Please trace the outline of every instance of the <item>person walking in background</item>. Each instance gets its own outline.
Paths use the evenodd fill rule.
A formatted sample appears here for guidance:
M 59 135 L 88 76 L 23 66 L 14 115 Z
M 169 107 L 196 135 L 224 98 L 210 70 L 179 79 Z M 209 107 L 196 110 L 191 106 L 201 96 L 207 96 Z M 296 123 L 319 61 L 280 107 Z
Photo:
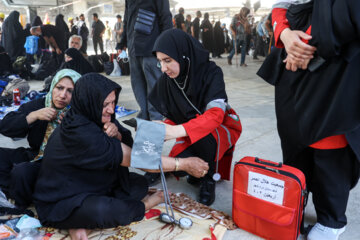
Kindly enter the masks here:
M 191 20 L 191 16 L 189 13 L 186 17 L 185 24 L 185 28 L 187 33 L 191 35 L 192 35 L 191 30 L 192 24 Z
M 97 56 L 97 45 L 99 45 L 101 54 L 104 52 L 103 45 L 103 40 L 102 38 L 105 31 L 105 27 L 102 21 L 98 18 L 98 14 L 97 13 L 93 13 L 92 34 L 93 42 L 93 44 L 95 53 Z
M 213 40 L 214 38 L 213 57 L 216 58 L 222 58 L 221 55 L 222 54 L 224 53 L 225 47 L 225 42 L 223 30 L 220 25 L 220 21 L 217 21 L 215 24 L 214 31 L 214 35 Z
M 114 27 L 115 37 L 116 45 L 116 49 L 118 49 L 118 44 L 120 43 L 121 37 L 123 30 L 122 17 L 121 15 L 117 15 L 116 18 L 117 18 L 117 22 L 116 22 Z
M 232 63 L 232 59 L 237 50 L 241 48 L 241 62 L 240 66 L 242 66 L 246 67 L 248 65 L 245 63 L 246 51 L 246 32 L 250 32 L 251 30 L 250 25 L 247 19 L 247 15 L 250 13 L 250 9 L 246 8 L 248 7 L 245 7 L 241 8 L 240 13 L 235 15 L 232 20 L 230 27 L 232 33 L 233 45 L 234 46 L 228 57 L 228 64 L 231 65 Z
M 201 24 L 200 27 L 200 28 L 202 32 L 202 43 L 205 49 L 207 49 L 210 53 L 213 52 L 213 27 L 209 20 L 209 13 L 205 13 L 204 15 L 204 19 Z
M 74 19 L 73 17 L 69 17 L 68 19 L 70 32 L 70 36 L 75 35 L 77 35 L 78 31 L 77 26 L 78 25 L 74 23 Z
M 268 34 L 266 29 L 264 26 L 264 22 L 266 21 L 267 17 L 268 16 L 264 16 L 258 24 L 257 23 L 256 30 L 256 36 L 257 34 L 256 41 L 256 45 L 253 57 L 254 60 L 258 59 L 258 55 L 266 57 L 268 54 L 269 39 L 267 38 Z
M 161 71 L 157 66 L 158 63 L 156 58 L 152 53 L 152 48 L 157 37 L 164 31 L 168 29 L 173 28 L 171 14 L 168 0 L 145 0 L 137 1 L 125 0 L 125 12 L 123 22 L 123 31 L 118 49 L 120 52 L 128 47 L 130 66 L 130 73 L 132 89 L 134 93 L 137 102 L 140 108 L 140 111 L 137 117 L 146 120 L 158 120 L 162 119 L 162 115 L 152 106 L 148 100 L 148 95 L 161 75 Z M 150 15 L 155 15 L 151 28 L 142 24 L 138 19 L 142 17 L 141 11 L 146 12 Z
M 224 38 L 224 45 L 225 51 L 227 54 L 230 50 L 230 38 L 228 33 L 228 29 L 226 28 L 226 24 L 224 23 L 222 23 L 221 26 L 223 32 Z
M 191 29 L 191 33 L 194 38 L 198 40 L 199 40 L 200 30 L 200 21 L 201 15 L 202 17 L 201 11 L 197 11 L 196 14 L 196 16 L 192 23 Z
M 182 8 L 179 8 L 179 12 L 178 14 L 174 16 L 175 21 L 175 25 L 177 29 L 184 30 L 182 31 L 186 32 L 185 20 L 184 13 L 185 13 L 184 8 L 180 7 Z
M 89 33 L 89 30 L 86 25 L 85 20 L 84 14 L 82 14 L 79 16 L 79 20 L 77 23 L 77 31 L 78 29 L 77 35 L 81 36 L 82 38 L 82 45 L 80 49 L 80 51 L 86 55 L 87 53 L 87 45 Z
M 111 38 L 112 40 L 112 30 L 109 25 L 109 21 L 106 21 L 105 26 L 105 48 L 107 52 L 108 50 L 108 45 L 110 45 L 110 48 L 112 52 L 113 50 L 112 43 Z

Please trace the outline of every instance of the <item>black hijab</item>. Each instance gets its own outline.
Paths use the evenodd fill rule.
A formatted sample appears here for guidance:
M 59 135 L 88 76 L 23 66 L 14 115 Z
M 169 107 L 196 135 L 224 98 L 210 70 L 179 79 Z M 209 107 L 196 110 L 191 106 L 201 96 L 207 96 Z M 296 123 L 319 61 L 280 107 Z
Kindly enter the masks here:
M 70 105 L 71 105 L 71 108 L 62 122 L 61 127 L 63 131 L 65 131 L 75 126 L 82 125 L 82 121 L 90 122 L 94 122 L 98 127 L 103 128 L 103 123 L 101 122 L 103 106 L 104 101 L 109 94 L 115 89 L 116 97 L 115 103 L 116 101 L 117 103 L 119 94 L 121 90 L 121 86 L 109 79 L 99 74 L 95 73 L 86 74 L 79 79 L 75 85 Z M 115 118 L 115 113 L 113 113 L 111 122 L 114 122 Z
M 82 75 L 88 73 L 94 72 L 93 68 L 92 67 L 88 61 L 84 58 L 80 51 L 74 48 L 70 48 L 65 51 L 65 54 L 71 57 L 73 59 L 69 61 L 64 63 L 61 68 L 61 69 L 68 68 L 73 70 L 76 71 Z
M 180 64 L 180 74 L 176 79 L 172 79 L 164 73 L 157 82 L 149 96 L 149 100 L 158 111 L 163 115 L 178 124 L 184 123 L 196 117 L 197 112 L 184 97 L 183 92 L 191 102 L 201 113 L 205 112 L 207 104 L 213 100 L 218 99 L 223 99 L 227 100 L 222 70 L 213 62 L 209 61 L 209 55 L 208 51 L 204 49 L 200 42 L 188 34 L 178 29 L 171 29 L 162 33 L 156 41 L 153 48 L 153 52 L 161 52 L 171 57 Z
M 38 16 L 37 16 L 33 19 L 32 23 L 32 27 L 37 26 L 42 26 L 43 24 L 43 23 L 40 17 Z
M 55 26 L 59 29 L 60 29 L 62 33 L 69 34 L 69 29 L 65 21 L 64 20 L 64 16 L 62 14 L 58 14 L 56 17 L 55 22 Z
M 10 57 L 12 61 L 15 61 L 18 56 L 20 56 L 24 55 L 25 33 L 19 21 L 19 17 L 20 15 L 18 11 L 14 11 L 9 14 L 9 15 L 5 20 L 3 24 L 2 35 L 1 39 L 2 45 L 3 46 Z

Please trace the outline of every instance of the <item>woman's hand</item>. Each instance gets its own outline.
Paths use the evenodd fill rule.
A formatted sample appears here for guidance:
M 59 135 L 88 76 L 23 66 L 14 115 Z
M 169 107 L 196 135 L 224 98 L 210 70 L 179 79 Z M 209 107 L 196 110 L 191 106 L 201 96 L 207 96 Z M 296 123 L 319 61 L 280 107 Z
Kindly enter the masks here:
M 65 115 L 66 114 L 62 112 L 59 116 L 58 122 L 60 125 L 62 121 Z
M 106 122 L 108 123 L 105 123 L 103 129 L 106 134 L 110 137 L 114 137 L 119 139 L 121 142 L 122 137 L 120 132 L 119 132 L 117 127 L 114 123 L 110 122 Z
M 314 58 L 313 57 L 313 55 L 316 50 L 316 48 L 310 45 L 303 42 L 302 39 L 307 40 L 309 40 L 313 37 L 301 31 L 293 30 L 295 31 L 288 29 L 290 28 L 285 28 L 280 35 L 280 39 L 283 43 L 285 47 L 287 54 L 297 61 Z
M 183 158 L 179 159 L 179 169 L 180 171 L 184 171 L 193 176 L 197 178 L 199 178 L 204 177 L 207 173 L 209 169 L 209 167 L 208 163 L 201 159 L 197 157 L 190 157 L 186 158 Z
M 36 121 L 36 120 L 51 121 L 55 119 L 57 114 L 56 110 L 54 108 L 46 107 L 30 113 L 27 115 L 26 119 L 29 125 Z
M 283 61 L 286 65 L 286 69 L 289 70 L 293 71 L 293 72 L 297 71 L 298 67 L 299 68 L 304 70 L 307 69 L 309 63 L 311 59 L 307 59 L 298 61 L 295 60 L 289 56 L 287 56 L 287 58 Z

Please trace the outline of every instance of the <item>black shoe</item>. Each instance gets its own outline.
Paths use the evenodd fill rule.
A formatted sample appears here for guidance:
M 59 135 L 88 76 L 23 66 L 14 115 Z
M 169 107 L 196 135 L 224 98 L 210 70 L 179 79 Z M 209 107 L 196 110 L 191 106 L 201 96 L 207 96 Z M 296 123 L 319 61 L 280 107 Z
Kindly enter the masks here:
M 209 206 L 214 202 L 215 198 L 215 181 L 210 178 L 206 178 L 206 176 L 201 182 L 199 198 L 199 202 L 205 205 Z
M 154 173 L 146 172 L 144 176 L 145 177 L 147 181 L 149 186 L 152 186 L 156 184 L 160 179 L 160 173 Z
M 253 60 L 259 60 L 259 58 L 257 57 L 253 57 Z
M 199 178 L 194 177 L 190 175 L 187 175 L 187 182 L 192 185 L 199 185 L 201 181 Z

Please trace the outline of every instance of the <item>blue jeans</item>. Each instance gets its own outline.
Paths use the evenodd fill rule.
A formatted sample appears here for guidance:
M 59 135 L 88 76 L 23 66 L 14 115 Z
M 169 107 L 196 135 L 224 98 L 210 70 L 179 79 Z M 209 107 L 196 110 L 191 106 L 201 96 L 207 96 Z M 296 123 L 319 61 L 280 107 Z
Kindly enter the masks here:
M 237 38 L 236 43 L 236 49 L 239 49 L 241 46 L 241 64 L 244 64 L 245 63 L 246 51 L 246 45 L 244 40 L 238 40 Z M 228 59 L 232 59 L 235 53 L 235 41 L 233 38 L 233 46 L 234 46 L 231 51 L 228 57 Z

